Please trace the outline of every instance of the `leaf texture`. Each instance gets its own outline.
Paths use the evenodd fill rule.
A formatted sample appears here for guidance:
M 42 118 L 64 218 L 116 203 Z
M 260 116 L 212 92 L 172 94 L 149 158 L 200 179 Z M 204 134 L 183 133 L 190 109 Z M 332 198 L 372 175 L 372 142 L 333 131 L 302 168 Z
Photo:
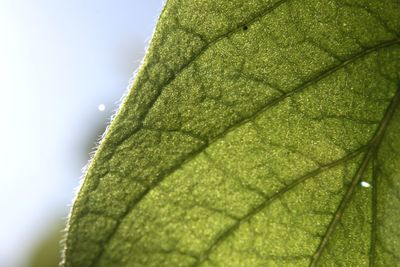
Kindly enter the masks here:
M 148 53 L 131 89 L 93 159 L 73 207 L 69 221 L 63 261 L 64 266 L 346 266 L 400 266 L 400 2 L 396 0 L 283 0 L 279 1 L 257 0 L 168 0 L 160 17 Z

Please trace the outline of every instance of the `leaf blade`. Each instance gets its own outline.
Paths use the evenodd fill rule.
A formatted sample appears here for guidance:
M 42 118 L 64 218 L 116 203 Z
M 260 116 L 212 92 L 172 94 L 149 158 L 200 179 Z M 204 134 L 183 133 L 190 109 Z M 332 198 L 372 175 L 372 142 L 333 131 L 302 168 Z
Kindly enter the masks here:
M 129 95 L 100 148 L 88 172 L 71 217 L 66 252 L 66 266 L 152 266 L 188 266 L 197 262 L 227 264 L 228 257 L 235 255 L 230 265 L 252 264 L 288 264 L 307 265 L 313 250 L 307 245 L 293 255 L 286 250 L 310 242 L 316 247 L 320 238 L 314 238 L 324 229 L 311 229 L 309 223 L 303 225 L 304 233 L 293 227 L 292 231 L 299 231 L 304 237 L 279 245 L 270 251 L 265 249 L 244 258 L 245 253 L 211 252 L 213 240 L 251 210 L 277 191 L 320 166 L 327 166 L 361 147 L 368 142 L 389 101 L 397 90 L 398 71 L 391 64 L 398 61 L 398 34 L 393 25 L 399 24 L 398 19 L 381 11 L 377 0 L 368 4 L 335 6 L 349 16 L 333 19 L 327 15 L 339 12 L 328 5 L 323 6 L 324 12 L 312 13 L 321 3 L 317 1 L 272 1 L 265 4 L 251 1 L 230 3 L 207 1 L 197 4 L 169 1 L 165 8 L 146 60 Z M 327 43 L 317 23 L 319 18 L 335 37 L 341 36 L 343 40 L 328 38 L 334 45 Z M 205 19 L 198 11 L 204 7 L 222 11 Z M 189 20 L 196 13 L 212 30 L 198 26 Z M 330 184 L 343 194 L 338 184 L 346 182 L 345 176 L 335 173 L 336 181 Z M 281 210 L 286 204 L 269 212 L 290 217 L 290 209 Z M 363 36 L 363 30 L 372 28 L 372 24 L 377 30 L 369 37 Z M 358 20 L 363 23 L 350 26 L 351 34 L 340 33 Z M 309 214 L 325 222 L 328 216 Z M 234 148 L 242 158 L 232 155 L 228 148 Z M 153 210 L 158 210 L 166 219 L 159 219 Z M 319 198 L 328 203 L 326 190 Z M 274 240 L 279 234 L 263 233 Z M 192 199 L 190 190 L 194 190 L 198 199 Z M 380 66 L 386 67 L 385 75 L 380 74 Z M 164 200 L 164 206 L 156 204 L 158 199 Z M 190 228 L 198 229 L 199 234 L 191 233 Z M 309 192 L 317 193 L 314 188 L 307 188 Z M 298 12 L 298 19 L 292 17 L 294 12 Z M 371 81 L 361 81 L 372 75 Z M 198 188 L 194 176 L 201 182 Z M 211 225 L 209 229 L 204 229 L 203 224 Z M 314 132 L 306 127 L 317 127 Z M 339 140 L 342 134 L 346 137 L 344 141 Z M 376 16 L 371 10 L 380 10 Z M 385 56 L 390 58 L 378 63 Z M 201 172 L 209 174 L 207 179 Z M 230 16 L 237 19 L 223 19 Z M 341 25 L 336 29 L 331 25 Z

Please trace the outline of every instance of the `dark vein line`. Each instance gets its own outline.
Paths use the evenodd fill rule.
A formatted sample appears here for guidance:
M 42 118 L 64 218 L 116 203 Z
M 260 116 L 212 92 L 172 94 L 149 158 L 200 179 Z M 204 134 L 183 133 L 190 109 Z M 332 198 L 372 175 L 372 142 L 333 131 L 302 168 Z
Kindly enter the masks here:
M 108 243 L 112 240 L 120 226 L 123 220 L 133 209 L 136 205 L 142 201 L 153 188 L 160 184 L 164 177 L 168 176 L 168 174 L 160 173 L 160 177 L 157 178 L 155 183 L 147 188 L 143 191 L 135 198 L 132 201 L 128 206 L 127 210 L 121 215 L 121 219 L 117 221 L 114 229 L 107 239 L 102 242 L 101 250 L 99 251 L 98 255 L 90 266 L 96 266 L 100 260 L 104 250 L 104 245 Z M 205 143 L 194 150 L 190 153 L 186 155 L 186 160 L 183 162 L 190 161 L 200 153 L 207 147 Z M 168 173 L 172 173 L 179 168 L 175 166 L 180 166 L 184 163 L 180 163 L 167 170 L 165 171 Z
M 230 236 L 244 223 L 248 221 L 268 206 L 273 202 L 298 185 L 324 172 L 333 168 L 354 158 L 364 151 L 366 147 L 360 147 L 360 148 L 347 155 L 328 164 L 322 166 L 296 179 L 278 191 L 278 192 L 267 198 L 260 204 L 253 209 L 247 214 L 245 216 L 238 220 L 218 236 L 212 245 L 205 251 L 200 255 L 198 261 L 191 266 L 198 266 L 208 259 L 209 255 L 224 241 Z
M 376 254 L 377 232 L 377 216 L 378 188 L 377 189 L 378 184 L 377 177 L 378 173 L 377 164 L 377 153 L 375 153 L 373 158 L 372 179 L 372 187 L 371 210 L 372 214 L 371 231 L 371 240 L 369 264 L 370 267 L 374 267 L 376 264 L 375 265 L 376 259 Z
M 140 115 L 138 120 L 140 121 L 139 126 L 135 129 L 127 136 L 118 141 L 115 147 L 117 147 L 123 143 L 127 139 L 140 130 L 143 126 L 143 121 L 147 116 L 157 100 L 160 96 L 164 88 L 174 81 L 178 75 L 186 69 L 200 57 L 204 53 L 211 47 L 218 42 L 238 32 L 242 32 L 243 26 L 248 26 L 253 24 L 260 20 L 289 0 L 280 0 L 265 8 L 260 12 L 253 17 L 238 26 L 219 36 L 209 43 L 202 48 L 198 53 L 193 56 L 184 64 L 168 79 L 160 86 L 154 97 L 150 101 L 147 105 L 144 113 Z M 122 216 L 125 217 L 135 205 L 143 199 L 151 189 L 154 185 L 150 186 L 149 190 L 145 190 L 143 194 L 141 194 L 135 203 L 130 205 L 127 212 Z M 91 266 L 95 266 L 100 260 L 100 256 L 93 261 Z M 116 231 L 115 230 L 105 242 L 106 243 L 113 237 Z M 156 181 L 155 185 L 160 183 L 164 179 L 162 178 Z M 199 153 L 203 150 L 207 147 L 207 145 L 204 145 L 204 149 L 200 146 L 199 150 L 201 150 Z M 104 249 L 103 245 L 98 255 L 101 255 Z M 117 222 L 116 229 L 118 228 L 121 222 Z M 181 163 L 177 165 L 179 166 L 185 162 L 186 160 Z M 172 172 L 178 168 L 172 168 Z M 136 94 L 138 90 L 136 90 L 135 93 Z
M 333 67 L 324 71 L 316 76 L 290 91 L 268 102 L 268 103 L 251 115 L 242 119 L 213 138 L 213 139 L 206 143 L 201 144 L 190 153 L 184 156 L 186 157 L 176 164 L 159 174 L 153 183 L 145 190 L 134 199 L 132 201 L 128 206 L 127 210 L 121 215 L 121 220 L 117 222 L 115 229 L 103 243 L 106 244 L 111 240 L 116 233 L 123 220 L 130 212 L 133 209 L 142 201 L 151 190 L 157 186 L 167 177 L 189 162 L 211 145 L 224 137 L 231 132 L 243 125 L 257 118 L 267 110 L 279 104 L 279 103 L 323 79 L 353 62 L 371 53 L 390 46 L 400 44 L 399 38 L 394 40 L 388 41 L 362 51 L 352 56 L 348 59 Z M 95 266 L 100 260 L 102 252 L 99 252 L 98 256 L 91 266 Z
M 314 77 L 305 82 L 301 84 L 297 87 L 292 90 L 285 93 L 271 100 L 258 110 L 252 114 L 246 117 L 244 117 L 235 124 L 228 128 L 224 131 L 217 135 L 211 140 L 209 141 L 209 145 L 217 141 L 228 134 L 229 132 L 233 131 L 243 125 L 257 118 L 267 110 L 275 106 L 286 99 L 300 92 L 330 75 L 335 72 L 345 67 L 351 63 L 369 54 L 384 48 L 400 44 L 400 39 L 395 39 L 377 45 L 364 50 L 350 57 L 346 60 L 330 68 L 323 71 Z
M 232 29 L 217 37 L 205 45 L 186 62 L 183 64 L 163 83 L 158 86 L 157 91 L 153 97 L 149 101 L 146 105 L 143 113 L 139 115 L 138 122 L 139 120 L 138 126 L 134 127 L 131 132 L 119 139 L 114 145 L 115 149 L 143 128 L 143 123 L 145 119 L 151 110 L 154 105 L 161 95 L 164 88 L 173 82 L 179 75 L 181 73 L 190 66 L 195 63 L 196 60 L 210 48 L 214 45 L 220 41 L 230 37 L 236 33 L 241 33 L 243 26 L 249 26 L 255 23 L 263 18 L 272 12 L 280 6 L 290 0 L 280 0 L 269 6 L 263 9 L 253 17 L 243 23 L 238 25 Z M 140 89 L 140 88 L 134 90 L 132 97 L 135 97 L 139 93 Z M 112 151 L 110 157 L 114 155 L 115 151 Z M 162 12 L 164 14 L 165 7 Z M 95 188 L 98 186 L 96 184 Z
M 387 109 L 381 122 L 376 132 L 371 140 L 368 145 L 367 151 L 365 155 L 359 168 L 353 178 L 351 183 L 338 208 L 335 213 L 327 230 L 318 248 L 313 256 L 310 267 L 316 267 L 321 257 L 323 252 L 328 244 L 329 240 L 332 236 L 337 225 L 340 221 L 342 217 L 347 206 L 351 200 L 357 186 L 361 178 L 364 174 L 367 168 L 369 163 L 378 150 L 385 134 L 385 132 L 396 109 L 400 102 L 400 87 L 396 93 Z
M 210 48 L 220 41 L 230 37 L 236 33 L 242 32 L 243 26 L 249 26 L 255 23 L 263 18 L 272 12 L 280 6 L 290 0 L 280 0 L 262 10 L 257 14 L 253 17 L 221 35 L 215 38 L 211 41 L 205 45 L 186 62 L 180 66 L 181 67 L 175 71 L 177 72 L 172 74 L 163 84 L 159 85 L 158 89 L 154 96 L 148 103 L 145 108 L 143 113 L 138 118 L 139 123 L 138 127 L 131 132 L 127 137 L 123 138 L 118 142 L 116 146 L 118 146 L 135 133 L 139 131 L 142 127 L 145 119 L 151 110 L 155 103 L 159 98 L 164 88 L 173 82 L 179 75 L 181 73 L 190 66 L 202 55 Z M 135 90 L 135 95 L 139 90 Z
M 351 199 L 355 190 L 355 189 L 364 173 L 372 156 L 371 149 L 369 148 L 363 159 L 361 164 L 354 177 L 351 184 L 345 194 L 337 210 L 336 210 L 332 220 L 319 246 L 314 254 L 311 262 L 309 267 L 315 267 L 317 264 L 321 256 L 327 245 L 329 240 L 332 235 L 344 212 L 344 211 Z

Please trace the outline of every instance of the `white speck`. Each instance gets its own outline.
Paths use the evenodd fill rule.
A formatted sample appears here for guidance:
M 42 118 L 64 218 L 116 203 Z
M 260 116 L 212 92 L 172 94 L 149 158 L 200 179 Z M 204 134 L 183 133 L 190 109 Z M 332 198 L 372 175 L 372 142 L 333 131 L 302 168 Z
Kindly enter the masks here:
M 98 110 L 102 112 L 103 111 L 105 111 L 106 107 L 104 104 L 100 104 L 98 107 Z
M 363 181 L 360 183 L 362 187 L 366 187 L 367 188 L 372 187 L 370 186 L 372 185 L 367 182 Z

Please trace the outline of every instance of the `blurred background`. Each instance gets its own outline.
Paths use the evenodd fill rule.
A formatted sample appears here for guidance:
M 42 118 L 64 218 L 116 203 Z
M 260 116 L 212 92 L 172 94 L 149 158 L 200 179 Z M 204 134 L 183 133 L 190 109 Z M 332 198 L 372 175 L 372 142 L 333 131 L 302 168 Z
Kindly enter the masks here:
M 142 60 L 163 4 L 163 0 L 118 0 L 114 1 L 76 0 L 0 0 L 0 180 L 0 267 L 57 266 L 59 255 L 59 241 L 69 209 L 85 165 L 91 152 L 126 90 L 130 79 Z

